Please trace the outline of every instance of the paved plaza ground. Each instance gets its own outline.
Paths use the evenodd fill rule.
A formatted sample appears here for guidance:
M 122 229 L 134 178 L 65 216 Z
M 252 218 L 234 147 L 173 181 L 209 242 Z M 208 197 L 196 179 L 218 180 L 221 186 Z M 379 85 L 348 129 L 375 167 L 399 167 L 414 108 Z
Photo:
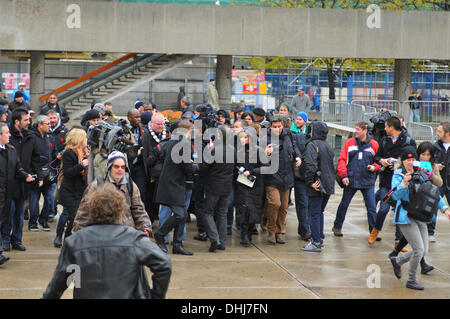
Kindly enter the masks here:
M 226 251 L 208 252 L 209 242 L 200 242 L 192 239 L 196 232 L 195 216 L 192 223 L 188 224 L 188 238 L 185 244 L 186 249 L 195 252 L 194 256 L 169 255 L 173 265 L 173 272 L 167 298 L 174 299 L 193 299 L 202 298 L 222 299 L 235 298 L 262 299 L 269 298 L 273 299 L 362 298 L 366 299 L 385 298 L 437 298 L 450 299 L 450 221 L 440 213 L 437 224 L 436 243 L 431 242 L 427 262 L 437 268 L 427 275 L 418 275 L 418 282 L 425 287 L 425 291 L 415 291 L 405 288 L 409 264 L 402 266 L 403 276 L 401 280 L 396 279 L 393 273 L 391 264 L 387 256 L 393 248 L 394 230 L 391 212 L 387 217 L 384 228 L 380 235 L 383 240 L 371 246 L 367 244 L 368 230 L 366 212 L 361 194 L 357 194 L 349 209 L 343 229 L 344 237 L 336 238 L 331 231 L 332 225 L 342 192 L 341 188 L 337 188 L 337 195 L 332 196 L 325 212 L 325 237 L 323 253 L 307 253 L 299 250 L 306 243 L 298 239 L 296 232 L 297 222 L 294 205 L 289 208 L 287 220 L 287 244 L 271 246 L 266 243 L 267 232 L 254 237 L 253 244 L 250 248 L 241 247 L 239 235 L 234 227 L 232 236 L 228 236 Z M 0 298 L 40 298 L 51 278 L 57 262 L 60 250 L 53 247 L 56 225 L 56 221 L 50 224 L 52 229 L 49 233 L 42 231 L 35 233 L 24 230 L 24 244 L 28 250 L 24 252 L 11 251 L 4 253 L 12 259 L 0 267 Z M 380 272 L 379 288 L 368 288 L 367 278 L 374 273 L 368 271 L 369 265 L 378 265 Z M 62 298 L 72 298 L 72 290 L 68 289 Z M 27 220 L 23 228 L 27 229 Z

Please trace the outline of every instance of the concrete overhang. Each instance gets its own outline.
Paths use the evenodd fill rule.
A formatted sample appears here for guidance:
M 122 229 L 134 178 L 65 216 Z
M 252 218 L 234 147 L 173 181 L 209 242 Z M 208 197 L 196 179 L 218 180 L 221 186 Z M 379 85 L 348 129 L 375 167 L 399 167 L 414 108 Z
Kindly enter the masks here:
M 2 0 L 0 4 L 0 49 L 7 50 L 67 51 L 74 52 L 88 51 L 107 52 L 118 52 L 196 54 L 264 56 L 378 58 L 450 59 L 450 12 L 400 11 L 381 11 L 370 13 L 363 10 L 316 9 L 292 9 L 245 6 L 166 5 L 92 1 L 28 0 Z

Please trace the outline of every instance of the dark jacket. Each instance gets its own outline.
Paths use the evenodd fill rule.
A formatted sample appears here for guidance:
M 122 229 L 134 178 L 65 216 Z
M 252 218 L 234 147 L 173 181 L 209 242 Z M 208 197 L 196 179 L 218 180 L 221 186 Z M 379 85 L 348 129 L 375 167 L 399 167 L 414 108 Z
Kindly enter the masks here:
M 205 183 L 205 189 L 207 193 L 211 193 L 215 195 L 222 196 L 228 195 L 231 193 L 233 182 L 233 177 L 235 166 L 235 149 L 229 144 L 218 141 L 210 151 L 210 153 L 214 159 L 211 163 L 211 158 L 203 157 L 203 162 L 200 167 L 200 171 L 206 174 Z M 215 158 L 219 156 L 221 153 L 224 157 L 218 160 Z
M 386 136 L 380 141 L 378 151 L 375 156 L 375 161 L 378 165 L 382 165 L 381 164 L 380 160 L 390 158 L 398 159 L 401 155 L 402 151 L 405 146 L 410 145 L 416 148 L 416 142 L 411 138 L 407 135 L 405 131 L 402 130 L 395 143 L 390 136 Z M 393 174 L 393 168 L 386 167 L 386 168 L 380 170 L 380 188 L 382 187 L 387 189 L 391 189 L 391 182 Z
M 49 172 L 49 167 L 54 168 L 58 168 L 61 162 L 56 159 L 58 154 L 53 137 L 48 133 L 41 135 L 38 130 L 36 125 L 33 125 L 31 129 L 36 143 L 36 148 L 39 154 L 40 158 L 40 170 L 37 175 L 39 180 L 44 180 L 44 182 L 51 182 L 47 179 Z
M 305 182 L 307 186 L 307 195 L 313 197 L 321 196 L 320 193 L 310 186 L 318 180 L 317 171 L 321 172 L 320 182 L 327 195 L 330 195 L 334 194 L 335 177 L 334 164 L 333 160 L 334 156 L 334 152 L 330 145 L 325 141 L 329 130 L 325 122 L 312 122 L 312 134 L 310 142 L 306 145 L 305 164 Z
M 62 161 L 63 179 L 59 191 L 60 201 L 59 201 L 61 205 L 67 207 L 78 206 L 82 198 L 84 192 L 87 186 L 87 171 L 80 162 L 78 164 L 78 158 L 74 151 L 67 149 L 62 156 Z M 83 178 L 82 172 L 85 171 L 85 178 Z
M 304 157 L 306 149 L 306 144 L 308 143 L 309 139 L 306 135 L 299 133 L 294 133 L 294 132 L 290 134 L 292 134 L 294 143 L 298 150 L 301 155 L 299 157 L 301 158 L 302 162 L 299 168 L 298 169 L 298 174 L 294 178 L 299 180 L 304 181 L 305 178 L 304 173 L 305 175 L 305 170 Z M 295 170 L 298 168 L 294 168 L 294 172 L 295 174 Z
M 162 166 L 156 168 L 156 171 L 153 171 L 155 166 L 157 162 L 155 159 L 155 149 L 159 143 L 153 138 L 149 131 L 148 128 L 144 128 L 144 135 L 142 139 L 142 148 L 143 146 L 142 155 L 143 161 L 146 173 L 148 178 L 158 179 L 161 172 Z M 166 138 L 168 137 L 162 137 L 160 142 Z
M 450 148 L 446 151 L 441 141 L 436 141 L 433 145 L 436 151 L 435 154 L 435 163 L 444 165 L 444 168 L 440 172 L 443 182 L 443 186 L 450 190 Z
M 10 109 L 12 113 L 16 108 L 23 108 L 28 111 L 31 110 L 29 104 L 23 101 L 22 103 L 18 103 L 17 101 L 13 100 L 9 105 L 9 111 Z
M 262 164 L 259 158 L 259 154 L 260 150 L 256 149 L 254 152 L 250 152 L 247 144 L 245 148 L 237 148 L 236 152 L 237 152 L 236 156 L 237 160 L 236 166 L 237 172 L 241 166 L 244 167 L 245 171 L 249 171 L 251 175 L 255 176 L 256 180 L 251 188 L 239 182 L 235 182 L 235 201 L 234 203 L 236 207 L 237 213 L 241 213 L 243 210 L 247 209 L 250 215 L 249 219 L 252 215 L 258 217 L 256 220 L 259 220 L 264 210 L 264 180 L 261 174 L 261 168 Z M 240 153 L 244 155 L 244 161 L 240 161 Z M 237 173 L 235 175 L 235 180 L 237 177 Z
M 57 152 L 60 152 L 64 150 L 65 146 L 65 142 L 66 136 L 68 132 L 67 128 L 62 124 L 61 119 L 60 120 L 56 127 L 53 131 L 49 131 L 54 140 L 56 146 Z
M 295 147 L 292 132 L 287 129 L 283 129 L 283 130 L 279 137 L 279 146 L 274 145 L 274 150 L 270 157 L 278 156 L 279 160 L 279 167 L 276 173 L 264 175 L 264 182 L 266 187 L 271 186 L 280 189 L 287 189 L 293 187 L 294 183 L 294 176 L 293 167 L 296 157 L 301 157 L 300 151 Z M 267 129 L 267 139 L 262 138 L 260 145 L 264 147 L 270 144 L 274 144 L 271 130 Z
M 5 197 L 7 201 L 12 199 L 16 199 L 20 198 L 21 183 L 24 182 L 28 175 L 23 169 L 15 149 L 12 145 L 5 145 L 5 150 L 7 155 L 7 159 L 3 157 L 5 160 L 4 164 L 6 164 L 5 167 L 0 167 L 0 180 L 5 180 L 6 184 L 0 185 L 0 193 L 2 202 Z M 4 217 L 3 214 L 9 213 L 9 209 L 0 209 L 0 219 Z M 7 195 L 3 198 L 5 190 Z M 0 208 L 5 204 L 5 203 L 1 203 Z
M 23 135 L 21 135 L 14 125 L 10 125 L 10 129 L 11 135 L 10 140 L 10 144 L 14 146 L 16 150 L 19 159 L 24 170 L 28 173 L 32 175 L 36 175 L 40 174 L 40 156 L 37 148 L 36 143 L 33 132 L 29 130 L 24 131 Z M 20 192 L 21 193 L 17 195 L 21 198 L 26 198 L 29 185 L 34 185 L 38 182 L 36 181 L 28 184 L 21 182 Z
M 48 101 L 47 105 L 43 106 L 40 112 L 40 114 L 45 115 L 47 115 L 47 113 L 50 109 L 54 109 L 60 116 L 62 123 L 67 123 L 69 120 L 70 119 L 68 114 L 64 106 L 60 103 L 56 103 L 56 105 L 51 105 Z
M 189 156 L 183 152 L 187 150 L 191 151 L 191 143 L 185 137 L 181 137 L 178 139 L 171 139 L 162 145 L 162 149 L 164 161 L 162 168 L 161 174 L 158 181 L 158 185 L 156 193 L 155 202 L 168 206 L 185 206 L 185 200 L 186 182 L 188 175 L 192 175 L 195 171 L 197 165 L 191 162 L 191 155 L 187 158 L 179 163 L 175 163 L 172 157 L 172 149 L 176 146 L 179 151 L 173 151 L 181 156 Z
M 72 274 L 68 269 L 69 265 L 75 264 L 79 270 L 80 288 L 76 288 L 77 283 L 75 278 L 74 299 L 164 299 L 168 289 L 171 273 L 171 261 L 144 233 L 127 226 L 113 223 L 109 224 L 93 224 L 73 234 L 65 239 L 53 277 L 44 293 L 42 298 L 60 298 L 67 287 L 66 280 Z M 143 266 L 149 267 L 153 274 L 152 279 L 153 286 L 150 290 Z

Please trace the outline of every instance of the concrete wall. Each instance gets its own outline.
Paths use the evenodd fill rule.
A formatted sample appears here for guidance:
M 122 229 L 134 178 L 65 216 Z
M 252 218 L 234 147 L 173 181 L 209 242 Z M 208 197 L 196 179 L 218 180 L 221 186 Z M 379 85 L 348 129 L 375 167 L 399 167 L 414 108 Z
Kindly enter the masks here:
M 380 11 L 380 28 L 368 28 L 367 20 L 371 14 L 363 10 L 307 9 L 290 9 L 236 6 L 222 7 L 217 6 L 165 5 L 78 0 L 76 9 L 70 6 L 74 1 L 60 0 L 9 0 L 0 2 L 0 41 L 3 49 L 16 50 L 70 51 L 128 52 L 140 52 L 196 54 L 326 57 L 448 59 L 450 55 L 450 15 L 446 12 L 402 11 Z

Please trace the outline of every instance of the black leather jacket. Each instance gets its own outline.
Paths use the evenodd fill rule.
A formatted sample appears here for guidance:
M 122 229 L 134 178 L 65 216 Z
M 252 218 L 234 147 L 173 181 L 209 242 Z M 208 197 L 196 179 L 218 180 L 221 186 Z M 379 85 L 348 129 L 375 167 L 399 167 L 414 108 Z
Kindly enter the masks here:
M 60 298 L 67 287 L 67 278 L 74 272 L 70 265 L 79 265 L 80 275 L 71 276 L 75 279 L 75 286 L 73 295 L 74 299 L 143 299 L 147 298 L 158 299 L 164 299 L 168 289 L 171 273 L 171 262 L 168 256 L 142 232 L 127 226 L 113 223 L 107 224 L 92 224 L 66 238 L 52 279 L 43 295 L 43 298 Z M 153 286 L 150 290 L 143 266 L 148 266 L 152 272 Z

